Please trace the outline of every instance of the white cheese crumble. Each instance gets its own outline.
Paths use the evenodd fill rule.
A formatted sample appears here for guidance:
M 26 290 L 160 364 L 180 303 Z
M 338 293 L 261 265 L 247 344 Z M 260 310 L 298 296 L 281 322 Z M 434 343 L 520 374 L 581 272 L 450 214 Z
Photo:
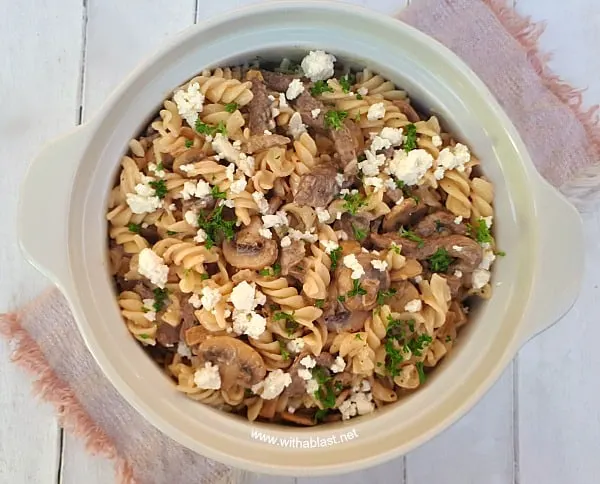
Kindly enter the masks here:
M 480 289 L 484 287 L 490 280 L 491 275 L 489 271 L 484 269 L 476 269 L 472 275 L 472 284 L 474 289 Z
M 419 181 L 423 178 L 428 169 L 433 165 L 433 157 L 426 151 L 422 149 L 416 149 L 407 153 L 403 150 L 396 150 L 393 158 L 389 164 L 390 173 L 394 175 L 399 180 L 410 186 L 417 185 Z
M 222 157 L 228 161 L 234 163 L 238 162 L 240 153 L 231 143 L 226 136 L 221 133 L 217 133 L 214 138 L 212 142 L 212 148 Z
M 290 225 L 286 213 L 283 211 L 279 211 L 275 213 L 277 214 L 271 215 L 267 214 L 262 216 L 262 220 L 265 228 L 275 228 Z
M 342 419 L 347 420 L 357 415 L 364 415 L 373 412 L 376 407 L 372 401 L 372 393 L 356 392 L 349 396 L 350 397 L 340 404 L 339 409 L 342 414 Z
M 351 279 L 360 279 L 365 273 L 364 269 L 357 259 L 355 254 L 351 254 L 344 256 L 343 261 L 344 266 L 352 270 Z
M 173 99 L 177 106 L 179 115 L 193 128 L 195 129 L 195 124 L 198 119 L 198 115 L 203 109 L 203 104 L 205 100 L 205 96 L 200 91 L 200 84 L 196 82 L 188 85 L 187 89 L 181 89 L 174 93 Z
M 419 275 L 414 278 L 415 283 L 419 284 L 423 281 L 423 277 Z
M 367 115 L 367 119 L 371 121 L 382 119 L 385 115 L 386 110 L 383 102 L 379 102 L 371 105 L 368 110 Z
M 209 311 L 214 310 L 219 301 L 222 299 L 222 296 L 218 289 L 214 289 L 208 286 L 202 288 L 202 294 L 201 303 L 204 308 Z
M 272 239 L 272 233 L 270 229 L 264 228 L 260 228 L 259 231 L 259 235 L 266 239 Z
M 300 79 L 293 79 L 288 86 L 286 93 L 286 99 L 292 100 L 298 97 L 305 89 L 303 84 Z
M 316 242 L 318 239 L 317 235 L 313 234 L 308 231 L 304 232 L 291 228 L 290 228 L 288 232 L 289 237 L 293 240 L 303 240 L 307 242 L 312 243 Z
M 288 350 L 292 353 L 299 353 L 305 347 L 305 343 L 303 338 L 295 338 L 295 339 L 288 341 L 287 345 L 286 345 Z
M 180 170 L 185 173 L 188 173 L 194 170 L 195 168 L 194 164 L 192 163 L 188 163 L 190 164 L 184 164 L 179 166 L 179 170 Z
M 281 109 L 289 107 L 284 93 L 280 93 L 279 96 L 279 108 Z
M 458 143 L 452 148 L 445 148 L 440 151 L 437 161 L 437 167 L 435 175 L 437 179 L 443 178 L 443 173 L 446 171 L 455 169 L 460 172 L 464 172 L 465 166 L 470 160 L 470 154 L 468 148 L 464 145 Z M 440 178 L 438 171 L 442 174 Z
M 419 299 L 413 299 L 406 304 L 404 309 L 409 312 L 414 313 L 421 311 L 422 307 L 422 301 Z
M 150 282 L 160 288 L 164 288 L 167 282 L 169 270 L 168 266 L 164 264 L 164 260 L 149 248 L 144 248 L 139 254 L 138 274 L 148 278 Z
M 312 379 L 312 373 L 309 369 L 303 368 L 299 368 L 297 371 L 298 376 L 304 380 L 307 381 Z
M 206 241 L 207 235 L 205 231 L 201 228 L 199 228 L 193 240 L 198 243 L 203 243 Z
M 247 185 L 247 183 L 246 179 L 242 178 L 238 180 L 237 180 L 230 185 L 230 191 L 234 194 L 238 194 L 242 193 L 245 189 Z
M 438 148 L 442 146 L 442 140 L 440 136 L 438 135 L 434 135 L 431 139 L 434 147 Z
M 321 245 L 324 247 L 326 254 L 330 254 L 330 253 L 338 248 L 339 248 L 339 244 L 335 241 L 331 240 L 320 240 Z
M 310 51 L 308 55 L 304 57 L 301 63 L 301 67 L 304 73 L 310 80 L 314 82 L 328 79 L 334 75 L 334 63 L 337 59 L 332 55 L 320 50 Z
M 252 197 L 255 202 L 257 205 L 258 209 L 261 214 L 266 214 L 269 210 L 269 206 L 268 202 L 265 198 L 263 193 L 256 191 L 252 193 Z
M 281 394 L 285 388 L 291 384 L 292 380 L 290 374 L 284 372 L 280 369 L 271 371 L 263 381 L 252 386 L 252 391 L 257 394 L 260 394 L 261 398 L 265 400 L 272 400 Z
M 453 245 L 452 248 L 454 250 L 457 252 L 462 252 L 464 249 L 464 247 L 456 245 Z
M 338 186 L 342 187 L 345 181 L 345 178 L 343 173 L 337 173 L 335 179 Z
M 226 199 L 224 200 L 220 200 L 220 202 L 219 203 L 229 208 L 234 208 L 235 206 L 235 201 L 231 199 Z
M 227 180 L 233 181 L 234 179 L 234 174 L 236 169 L 236 165 L 234 163 L 230 163 L 227 167 L 225 172 Z
M 310 355 L 306 355 L 305 357 L 300 360 L 300 364 L 302 364 L 305 368 L 310 369 L 314 368 L 316 365 L 316 360 Z
M 233 317 L 233 330 L 238 334 L 245 334 L 256 339 L 260 337 L 265 332 L 267 320 L 264 317 L 253 311 L 244 311 L 234 310 Z
M 458 216 L 454 219 L 454 223 L 458 225 L 463 222 L 463 218 L 462 216 Z
M 234 308 L 240 311 L 252 311 L 255 307 L 254 301 L 255 299 L 255 287 L 250 284 L 246 281 L 242 281 L 234 287 L 230 296 L 230 300 L 234 306 Z
M 453 275 L 458 278 L 461 278 L 463 275 L 462 271 L 458 270 L 456 270 Z
M 317 108 L 312 110 L 311 111 L 311 115 L 313 119 L 315 119 L 320 115 L 321 111 L 321 109 Z
M 376 155 L 370 151 L 365 151 L 365 155 L 366 157 L 364 161 L 358 163 L 358 166 L 365 176 L 378 176 L 380 169 L 380 167 L 384 165 L 386 160 L 385 155 L 381 154 Z
M 280 246 L 283 248 L 290 247 L 292 242 L 290 237 L 286 235 L 280 240 Z
M 263 133 L 264 135 L 269 136 L 273 134 L 270 130 L 266 129 L 265 129 Z M 237 140 L 234 144 L 234 147 L 236 142 L 237 144 Z
M 319 385 L 317 381 L 313 379 L 311 379 L 307 381 L 306 388 L 306 392 L 311 395 L 318 391 L 319 387 Z
M 199 298 L 198 294 L 194 293 L 188 300 L 188 301 L 195 309 L 199 309 L 202 307 L 202 303 L 200 297 Z
M 144 181 L 147 182 L 138 184 L 134 187 L 135 193 L 128 193 L 126 196 L 126 202 L 134 214 L 152 213 L 163 206 L 163 202 L 155 194 L 155 190 L 147 184 L 149 181 L 153 180 L 149 177 L 145 177 Z
M 211 185 L 203 180 L 198 180 L 197 184 L 192 181 L 186 181 L 183 186 L 181 193 L 184 200 L 188 200 L 193 197 L 200 198 L 206 197 L 211 195 Z
M 370 147 L 370 151 L 374 153 L 375 152 L 381 150 L 386 149 L 392 146 L 392 145 L 391 141 L 385 138 L 379 136 L 375 136 L 372 141 Z
M 358 94 L 362 96 L 366 96 L 368 93 L 368 88 L 364 87 L 360 87 L 357 91 Z
M 381 131 L 378 136 L 389 141 L 393 146 L 401 146 L 404 140 L 403 129 L 401 128 L 384 127 Z
M 221 386 L 221 379 L 218 366 L 213 366 L 211 362 L 206 362 L 204 368 L 197 369 L 194 375 L 194 382 L 197 387 L 203 389 L 211 389 L 218 390 Z
M 492 226 L 493 221 L 493 217 L 491 216 L 487 216 L 489 217 L 482 217 L 485 223 L 487 228 L 490 229 Z
M 372 186 L 374 187 L 374 191 L 377 192 L 383 189 L 383 180 L 380 178 L 376 176 L 372 177 L 364 177 L 363 180 L 363 184 L 366 186 Z
M 288 127 L 288 132 L 294 139 L 298 139 L 302 134 L 306 132 L 306 125 L 302 121 L 301 115 L 298 111 L 293 113 L 289 120 Z
M 338 355 L 333 363 L 330 368 L 333 373 L 339 373 L 343 372 L 346 367 L 346 363 L 344 359 L 340 356 Z
M 492 250 L 486 249 L 484 251 L 482 260 L 479 266 L 480 270 L 481 269 L 489 270 L 492 264 L 496 258 L 496 256 Z
M 382 272 L 386 271 L 388 264 L 386 261 L 375 259 L 376 260 L 371 260 L 371 264 L 373 268 Z
M 179 342 L 177 348 L 177 352 L 180 356 L 185 357 L 189 359 L 192 357 L 192 354 L 189 347 L 184 343 L 183 342 Z
M 163 169 L 159 169 L 157 164 L 153 163 L 149 163 L 148 166 L 149 171 L 150 171 L 155 174 L 158 178 L 164 178 L 166 174 L 166 173 Z
M 330 218 L 331 217 L 329 212 L 326 208 L 317 207 L 315 209 L 319 222 L 324 223 L 326 223 Z

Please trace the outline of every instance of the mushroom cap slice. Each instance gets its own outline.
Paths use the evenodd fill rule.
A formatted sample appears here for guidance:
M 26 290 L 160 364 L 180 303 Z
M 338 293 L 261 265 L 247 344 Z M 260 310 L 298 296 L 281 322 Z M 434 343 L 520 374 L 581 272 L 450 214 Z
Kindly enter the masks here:
M 275 240 L 267 239 L 261 236 L 258 231 L 261 226 L 260 220 L 256 216 L 248 226 L 238 232 L 234 240 L 223 242 L 223 255 L 229 264 L 239 269 L 246 269 L 259 270 L 274 264 L 278 256 L 278 245 Z
M 263 380 L 266 374 L 266 369 L 262 358 L 259 353 L 247 344 L 240 340 L 229 336 L 216 336 L 206 340 L 198 346 L 197 354 L 201 363 L 210 362 L 214 365 L 218 365 L 221 378 L 221 388 L 226 390 L 236 385 L 248 388 Z
M 360 287 L 364 290 L 364 294 L 350 296 L 346 295 L 354 289 L 354 279 L 351 278 L 352 270 L 344 266 L 337 270 L 337 286 L 338 294 L 345 296 L 344 306 L 351 311 L 368 311 L 374 308 L 377 303 L 377 293 L 388 289 L 390 282 L 390 278 L 388 270 L 380 271 L 374 268 L 371 264 L 373 257 L 369 254 L 361 253 L 357 255 L 357 259 L 363 268 L 365 273 L 359 278 Z
M 400 226 L 407 225 L 411 225 L 417 222 L 427 214 L 428 208 L 420 199 L 418 203 L 412 198 L 406 198 L 399 204 L 394 206 L 391 211 L 384 216 L 383 227 L 384 232 L 396 231 Z

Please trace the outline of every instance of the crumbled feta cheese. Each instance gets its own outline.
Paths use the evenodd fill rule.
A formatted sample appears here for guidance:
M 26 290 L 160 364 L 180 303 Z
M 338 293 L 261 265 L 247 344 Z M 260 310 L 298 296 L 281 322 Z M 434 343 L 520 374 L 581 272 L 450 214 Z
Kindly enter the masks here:
M 485 223 L 487 228 L 490 229 L 492 226 L 493 221 L 493 217 L 491 216 L 487 216 L 489 217 L 482 217 Z
M 369 151 L 365 151 L 365 155 L 366 157 L 364 161 L 358 163 L 358 166 L 365 176 L 378 176 L 380 169 L 380 167 L 384 165 L 386 160 L 385 155 L 381 154 L 376 155 Z
M 142 183 L 137 184 L 134 188 L 136 193 L 128 193 L 126 196 L 126 202 L 134 214 L 152 213 L 163 206 L 163 202 L 155 194 L 155 190 L 147 184 L 154 179 L 145 176 Z
M 211 185 L 203 180 L 199 180 L 196 184 L 192 181 L 186 181 L 183 186 L 181 193 L 184 200 L 188 200 L 193 197 L 200 198 L 206 197 L 211 195 Z
M 156 319 L 156 312 L 154 311 L 148 311 L 144 313 L 144 318 L 151 322 L 154 322 Z
M 171 211 L 175 211 L 176 210 L 176 206 L 175 203 L 171 203 L 167 208 Z
M 470 161 L 470 154 L 467 147 L 459 143 L 452 149 L 450 148 L 445 148 L 440 151 L 437 161 L 438 167 L 442 168 L 446 171 L 455 169 L 462 173 L 465 169 L 464 165 Z
M 464 249 L 464 247 L 456 245 L 453 245 L 452 248 L 454 250 L 457 252 L 462 252 Z
M 185 357 L 189 359 L 192 357 L 192 354 L 189 347 L 183 342 L 179 342 L 177 348 L 177 352 L 180 356 Z
M 293 240 L 303 240 L 312 243 L 316 242 L 318 239 L 317 235 L 311 233 L 307 231 L 303 232 L 292 228 L 290 228 L 288 232 L 289 237 Z
M 367 119 L 371 121 L 382 119 L 385 115 L 386 110 L 383 102 L 379 102 L 371 105 L 368 110 L 367 115 Z
M 461 278 L 463 275 L 462 271 L 458 270 L 456 270 L 453 275 L 458 278 Z
M 159 169 L 157 164 L 153 163 L 149 163 L 148 166 L 149 171 L 150 171 L 155 174 L 158 178 L 163 178 L 166 174 L 164 170 L 165 169 Z
M 338 410 L 341 412 L 343 420 L 347 420 L 357 415 L 356 405 L 352 402 L 350 398 L 348 398 L 340 404 Z
M 253 311 L 244 311 L 234 310 L 233 319 L 233 330 L 238 334 L 245 334 L 256 339 L 260 337 L 264 332 L 266 328 L 266 319 L 262 316 Z
M 275 97 L 272 95 L 268 95 L 268 99 L 272 102 L 275 101 Z
M 370 151 L 374 153 L 375 152 L 377 151 L 386 149 L 392 146 L 392 145 L 391 141 L 385 138 L 379 136 L 375 136 L 372 141 L 370 147 Z
M 184 164 L 179 166 L 179 170 L 180 170 L 185 173 L 188 173 L 194 170 L 195 168 L 194 164 L 192 163 L 188 163 L 190 164 Z
M 388 262 L 376 259 L 375 260 L 371 260 L 371 264 L 373 268 L 382 272 L 386 271 L 388 266 Z
M 286 93 L 286 99 L 292 100 L 298 97 L 305 89 L 303 84 L 300 79 L 293 79 L 288 86 Z
M 306 355 L 305 357 L 300 360 L 300 364 L 304 366 L 305 368 L 310 369 L 314 368 L 316 365 L 316 360 L 310 355 Z
M 246 281 L 242 281 L 234 287 L 232 291 L 230 296 L 230 300 L 234 306 L 234 308 L 240 311 L 252 311 L 255 307 L 254 303 L 255 297 L 255 287 L 250 284 Z
M 346 367 L 346 363 L 344 359 L 340 356 L 338 355 L 333 363 L 330 368 L 333 373 L 339 373 L 343 372 Z
M 335 232 L 335 233 L 338 238 L 338 239 L 343 241 L 348 240 L 348 236 L 346 232 L 342 230 L 339 230 Z M 339 220 L 342 217 L 338 217 Z M 337 214 L 340 215 L 340 214 L 341 213 Z
M 311 110 L 311 115 L 313 119 L 316 119 L 319 115 L 321 113 L 321 109 L 317 108 Z
M 138 273 L 143 276 L 149 279 L 151 283 L 163 289 L 167 283 L 169 268 L 164 262 L 163 259 L 150 249 L 145 247 L 139 254 Z
M 238 180 L 237 180 L 230 185 L 230 191 L 234 194 L 238 194 L 242 193 L 245 189 L 247 185 L 247 183 L 246 179 L 242 178 Z
M 403 133 L 403 129 L 401 128 L 384 127 L 381 131 L 378 136 L 389 141 L 392 146 L 401 146 L 404 140 Z
M 395 190 L 398 188 L 395 182 L 392 178 L 387 178 L 384 183 L 384 187 L 388 190 Z
M 332 251 L 336 250 L 339 246 L 339 245 L 336 241 L 330 240 L 319 240 L 320 244 L 324 247 L 326 254 L 330 254 Z
M 199 228 L 196 235 L 193 240 L 198 243 L 202 243 L 206 241 L 207 236 L 206 231 L 201 228 Z
M 320 50 L 315 51 L 310 51 L 308 55 L 303 58 L 301 65 L 302 70 L 309 79 L 314 82 L 328 79 L 334 75 L 334 63 L 337 59 L 332 55 Z
M 267 214 L 262 216 L 262 220 L 265 228 L 275 228 L 290 225 L 286 213 L 283 211 L 279 211 L 275 213 L 277 214 L 271 215 Z
M 345 178 L 343 173 L 337 173 L 335 179 L 338 186 L 342 187 L 345 181 Z
M 445 171 L 443 167 L 437 167 L 434 171 L 434 176 L 436 180 L 441 180 L 443 179 L 445 175 Z
M 233 163 L 238 162 L 240 156 L 240 152 L 233 146 L 226 136 L 221 133 L 217 133 L 214 138 L 212 142 L 212 148 L 221 156 L 228 161 Z
M 235 206 L 235 201 L 231 199 L 226 199 L 224 200 L 220 200 L 220 203 L 225 206 L 229 208 L 234 208 Z
M 462 216 L 458 216 L 454 219 L 454 223 L 458 225 L 463 222 L 463 218 Z
M 337 220 L 341 220 L 343 213 L 341 211 L 336 214 L 336 218 Z M 347 240 L 347 238 L 343 239 L 341 240 Z
M 489 281 L 491 276 L 489 271 L 484 269 L 476 269 L 472 274 L 472 284 L 474 289 L 480 289 L 484 287 Z
M 230 163 L 226 169 L 225 173 L 228 180 L 233 181 L 234 179 L 234 175 L 236 167 L 237 166 L 233 163 Z
M 291 241 L 290 237 L 286 235 L 280 240 L 280 245 L 283 249 L 284 248 L 291 246 L 292 241 Z
M 403 150 L 396 150 L 393 158 L 389 164 L 390 172 L 399 180 L 409 186 L 416 185 L 422 179 L 426 172 L 433 165 L 433 157 L 426 151 L 422 149 L 416 149 L 407 153 Z
M 266 129 L 265 129 L 263 133 L 264 135 L 269 136 L 273 134 L 270 130 Z
M 440 136 L 438 135 L 434 135 L 431 139 L 434 147 L 438 148 L 442 146 L 442 140 Z
M 292 380 L 290 374 L 284 372 L 280 369 L 271 371 L 263 381 L 252 386 L 252 391 L 257 394 L 260 394 L 261 398 L 265 400 L 272 400 L 281 394 L 285 388 L 291 384 Z
M 286 345 L 288 350 L 292 353 L 299 353 L 304 348 L 305 344 L 304 339 L 302 338 L 295 338 L 295 339 L 288 341 L 287 345 Z
M 374 411 L 375 407 L 372 401 L 371 402 L 372 396 L 369 394 L 360 392 L 354 395 L 354 403 L 355 403 L 358 415 L 363 415 L 371 413 Z
M 421 311 L 422 307 L 422 301 L 419 299 L 414 299 L 405 304 L 404 309 L 409 312 L 414 313 Z
M 422 276 L 418 275 L 414 278 L 415 283 L 420 284 L 423 280 Z
M 330 218 L 330 214 L 327 209 L 319 207 L 315 208 L 315 209 L 319 222 L 324 223 L 326 223 Z
M 357 259 L 355 254 L 351 254 L 344 256 L 343 261 L 344 266 L 352 270 L 351 279 L 360 279 L 365 273 L 364 269 Z
M 289 106 L 288 104 L 284 93 L 280 93 L 279 96 L 279 108 L 281 109 L 288 108 Z
M 368 88 L 364 87 L 360 87 L 357 91 L 358 94 L 362 96 L 366 96 L 368 93 Z
M 256 204 L 257 204 L 259 212 L 262 214 L 266 214 L 269 210 L 269 205 L 266 199 L 265 198 L 263 193 L 256 191 L 252 193 L 252 197 Z
M 309 369 L 303 368 L 299 368 L 297 371 L 298 376 L 304 380 L 307 381 L 312 379 L 312 373 Z
M 319 387 L 319 385 L 317 381 L 313 379 L 311 379 L 307 381 L 306 388 L 307 393 L 312 395 L 313 394 L 318 391 Z
M 199 83 L 195 82 L 187 86 L 187 89 L 181 89 L 175 92 L 173 98 L 174 101 L 177 106 L 179 115 L 193 128 L 195 128 L 195 124 L 198 119 L 198 115 L 203 109 L 203 104 L 205 100 L 205 96 L 200 91 L 200 87 Z
M 288 413 L 293 414 L 295 413 L 296 410 L 297 409 L 291 406 L 290 405 L 287 409 Z
M 376 176 L 374 177 L 364 177 L 363 180 L 363 184 L 366 186 L 373 186 L 375 190 L 373 191 L 377 192 L 383 189 L 383 180 Z
M 360 391 L 363 392 L 368 392 L 371 390 L 371 386 L 368 380 L 362 380 L 360 384 Z
M 496 256 L 492 250 L 488 249 L 483 251 L 483 257 L 479 267 L 481 269 L 489 270 L 492 264 L 496 258 Z
M 198 294 L 194 293 L 188 300 L 188 301 L 195 309 L 199 309 L 202 307 L 202 303 L 200 297 L 199 298 Z
M 213 389 L 215 390 L 221 388 L 221 379 L 218 366 L 213 366 L 212 362 L 206 362 L 203 368 L 198 369 L 194 374 L 194 382 L 197 387 L 203 389 Z
M 206 310 L 211 311 L 215 308 L 218 303 L 222 298 L 222 296 L 218 289 L 214 289 L 208 286 L 202 288 L 202 296 L 201 301 L 202 305 Z
M 302 121 L 301 116 L 299 112 L 295 112 L 290 118 L 288 125 L 288 132 L 294 139 L 298 139 L 302 134 L 306 132 L 306 125 Z
M 260 228 L 259 231 L 259 235 L 266 239 L 272 239 L 272 233 L 270 229 L 264 228 Z

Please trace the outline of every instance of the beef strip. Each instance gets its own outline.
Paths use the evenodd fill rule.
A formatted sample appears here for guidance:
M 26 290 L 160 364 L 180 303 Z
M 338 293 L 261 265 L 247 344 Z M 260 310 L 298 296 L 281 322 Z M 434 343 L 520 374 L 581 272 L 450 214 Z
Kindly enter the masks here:
M 180 338 L 180 327 L 174 327 L 169 324 L 164 322 L 160 322 L 157 329 L 156 336 L 156 341 L 161 345 L 166 347 L 170 347 L 179 342 Z
M 265 130 L 270 128 L 272 119 L 271 108 L 271 102 L 268 98 L 268 92 L 265 83 L 258 78 L 251 79 L 252 85 L 253 100 L 248 104 L 249 120 L 248 125 L 252 134 L 257 135 L 263 135 Z
M 424 217 L 416 226 L 413 230 L 419 237 L 430 237 L 436 235 L 445 235 L 454 234 L 465 235 L 467 232 L 467 226 L 462 222 L 458 224 L 454 223 L 455 215 L 447 211 L 442 211 L 435 212 Z
M 269 89 L 274 90 L 280 92 L 284 92 L 288 90 L 289 85 L 293 79 L 298 77 L 291 74 L 286 74 L 263 70 L 260 71 L 264 79 L 264 82 Z
M 196 319 L 194 313 L 194 308 L 189 302 L 189 296 L 183 296 L 181 303 L 181 307 L 182 323 L 180 327 L 180 339 L 185 341 L 185 334 L 187 330 L 196 325 Z
M 308 205 L 312 207 L 326 207 L 338 195 L 340 188 L 336 181 L 336 176 L 337 172 L 334 166 L 327 164 L 323 164 L 315 167 L 309 173 L 302 176 L 299 182 L 297 192 L 294 198 L 294 202 L 300 205 Z
M 154 297 L 154 291 L 143 282 L 139 282 L 135 285 L 134 290 L 142 299 L 153 299 Z
M 394 100 L 392 103 L 399 107 L 401 112 L 405 115 L 410 122 L 415 123 L 420 121 L 420 116 L 408 102 L 403 100 Z
M 261 134 L 250 137 L 246 144 L 246 152 L 251 154 L 260 151 L 276 146 L 285 146 L 291 141 L 290 138 L 276 134 L 268 135 Z
M 303 123 L 307 125 L 310 128 L 321 130 L 325 130 L 325 120 L 324 116 L 327 111 L 327 109 L 323 103 L 312 96 L 309 92 L 305 90 L 298 97 L 295 101 L 295 106 L 297 110 L 301 115 Z M 319 115 L 314 119 L 311 112 L 316 109 L 320 110 Z
M 305 256 L 305 245 L 303 241 L 296 240 L 290 246 L 281 248 L 280 257 L 281 275 L 287 276 L 294 267 L 301 263 Z
M 334 144 L 334 147 L 340 158 L 341 164 L 347 174 L 353 174 L 357 172 L 357 168 L 348 169 L 353 165 L 356 165 L 357 161 L 356 149 L 350 125 L 353 121 L 346 120 L 340 129 L 330 129 L 329 134 Z
M 357 232 L 363 232 L 366 238 L 370 232 L 370 219 L 372 218 L 365 214 L 352 215 L 348 213 L 344 213 L 340 220 L 336 220 L 333 226 L 335 231 L 342 230 L 347 234 L 349 238 L 361 241 L 365 238 L 357 239 Z

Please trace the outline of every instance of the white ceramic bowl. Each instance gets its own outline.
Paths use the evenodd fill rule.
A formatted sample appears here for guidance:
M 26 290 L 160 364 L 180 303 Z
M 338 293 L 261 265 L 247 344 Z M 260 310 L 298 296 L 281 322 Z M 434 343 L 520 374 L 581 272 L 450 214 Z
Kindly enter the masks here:
M 482 82 L 451 52 L 427 36 L 398 21 L 350 5 L 321 2 L 288 2 L 259 5 L 190 29 L 136 70 L 119 88 L 96 117 L 67 136 L 47 146 L 30 167 L 22 189 L 19 210 L 19 237 L 26 256 L 59 286 L 69 300 L 84 339 L 101 368 L 122 395 L 153 424 L 180 443 L 204 455 L 243 468 L 268 473 L 298 475 L 332 474 L 368 467 L 407 452 L 443 430 L 471 408 L 498 377 L 519 348 L 529 338 L 553 323 L 569 309 L 578 294 L 583 264 L 582 226 L 577 212 L 538 175 L 517 132 Z M 233 64 L 260 55 L 264 57 L 298 56 L 315 47 L 334 53 L 340 59 L 382 73 L 407 90 L 419 104 L 439 114 L 447 128 L 468 143 L 482 160 L 484 171 L 496 186 L 495 227 L 498 244 L 508 254 L 493 266 L 494 297 L 475 310 L 454 351 L 438 368 L 424 387 L 406 399 L 357 420 L 303 429 L 249 422 L 184 398 L 145 354 L 123 325 L 108 274 L 105 215 L 108 195 L 127 143 L 148 121 L 170 91 L 205 67 Z M 357 437 L 347 443 L 312 449 L 283 448 L 251 439 L 251 429 L 259 429 L 275 437 L 326 438 L 355 429 Z

